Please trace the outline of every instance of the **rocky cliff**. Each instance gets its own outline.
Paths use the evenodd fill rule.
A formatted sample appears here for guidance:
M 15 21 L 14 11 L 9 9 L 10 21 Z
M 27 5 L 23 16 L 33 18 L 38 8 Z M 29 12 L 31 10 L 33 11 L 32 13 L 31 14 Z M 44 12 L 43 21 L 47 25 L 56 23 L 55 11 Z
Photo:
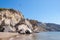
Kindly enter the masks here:
M 36 20 L 29 20 L 33 27 L 33 30 L 36 30 L 33 32 L 53 32 L 60 31 L 60 25 L 59 24 L 49 23 L 45 23 L 39 22 Z
M 60 25 L 53 24 L 49 23 L 45 23 L 39 22 L 36 20 L 25 19 L 21 12 L 17 11 L 13 9 L 10 9 L 0 8 L 0 32 L 12 32 L 25 33 L 27 34 L 35 32 L 41 32 L 46 31 L 44 32 L 49 31 L 60 31 L 59 27 L 60 29 Z M 57 28 L 57 26 L 58 26 L 58 27 Z
M 0 11 L 0 31 L 3 32 L 12 32 L 25 33 L 32 33 L 32 26 L 29 21 L 25 19 L 23 15 L 21 14 L 22 13 L 13 9 L 9 9 L 1 8 Z

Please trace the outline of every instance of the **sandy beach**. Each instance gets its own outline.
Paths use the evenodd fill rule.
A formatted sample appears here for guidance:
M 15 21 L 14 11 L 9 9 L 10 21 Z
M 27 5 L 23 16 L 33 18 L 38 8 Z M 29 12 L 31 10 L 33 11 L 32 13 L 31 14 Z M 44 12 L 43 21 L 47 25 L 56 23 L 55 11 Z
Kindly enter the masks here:
M 14 36 L 18 35 L 18 33 L 14 33 L 4 32 L 0 32 L 0 40 L 7 40 L 12 37 L 16 37 Z

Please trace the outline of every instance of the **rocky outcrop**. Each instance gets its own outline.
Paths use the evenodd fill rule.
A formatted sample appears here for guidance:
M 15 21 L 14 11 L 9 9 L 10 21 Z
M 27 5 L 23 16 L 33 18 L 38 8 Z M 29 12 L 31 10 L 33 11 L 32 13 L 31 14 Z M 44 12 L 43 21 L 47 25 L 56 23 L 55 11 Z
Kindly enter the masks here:
M 23 15 L 21 14 L 22 13 L 13 9 L 7 9 L 3 8 L 1 9 L 0 10 L 0 32 L 12 32 L 25 33 L 32 33 L 32 26 L 29 21 L 25 19 Z

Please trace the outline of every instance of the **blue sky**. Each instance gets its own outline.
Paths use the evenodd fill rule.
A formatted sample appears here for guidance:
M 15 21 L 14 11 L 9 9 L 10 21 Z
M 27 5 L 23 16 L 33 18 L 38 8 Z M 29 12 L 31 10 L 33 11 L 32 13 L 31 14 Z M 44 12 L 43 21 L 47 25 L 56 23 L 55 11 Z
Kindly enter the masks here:
M 21 11 L 25 18 L 33 19 L 43 22 L 49 23 L 53 23 L 60 24 L 60 0 L 0 0 L 0 8 L 11 8 Z

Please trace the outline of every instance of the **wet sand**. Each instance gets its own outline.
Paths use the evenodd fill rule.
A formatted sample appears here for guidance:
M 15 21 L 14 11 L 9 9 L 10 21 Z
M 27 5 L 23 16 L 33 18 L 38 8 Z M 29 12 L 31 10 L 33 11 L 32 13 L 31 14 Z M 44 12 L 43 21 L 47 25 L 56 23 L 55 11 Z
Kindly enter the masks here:
M 22 34 L 14 33 L 4 32 L 0 32 L 0 40 L 35 40 L 36 39 L 34 35 L 33 37 L 33 34 Z
M 12 33 L 6 32 L 8 33 L 4 32 L 0 32 L 0 40 L 37 40 L 38 36 L 37 38 L 38 35 L 36 33 L 30 34 L 24 34 Z
M 0 32 L 0 40 L 8 40 L 9 38 L 14 37 L 18 35 L 18 33 L 14 33 L 4 32 Z

